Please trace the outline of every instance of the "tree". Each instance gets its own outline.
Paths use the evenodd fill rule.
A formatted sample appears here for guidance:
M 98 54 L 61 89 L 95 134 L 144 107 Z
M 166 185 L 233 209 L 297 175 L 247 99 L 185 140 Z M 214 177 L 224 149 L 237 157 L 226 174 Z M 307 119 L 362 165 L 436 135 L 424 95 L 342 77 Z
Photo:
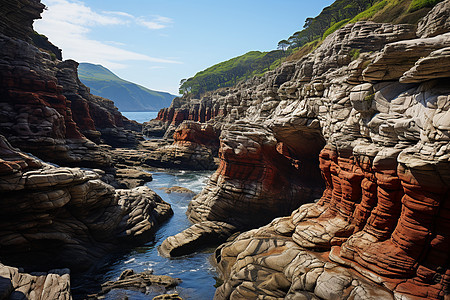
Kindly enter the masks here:
M 280 50 L 286 51 L 286 50 L 290 45 L 290 43 L 286 40 L 283 40 L 279 41 L 277 49 L 282 49 Z
M 305 23 L 303 27 L 304 29 L 305 27 L 305 29 L 309 27 L 314 19 L 315 18 L 308 17 L 307 19 L 306 17 Z

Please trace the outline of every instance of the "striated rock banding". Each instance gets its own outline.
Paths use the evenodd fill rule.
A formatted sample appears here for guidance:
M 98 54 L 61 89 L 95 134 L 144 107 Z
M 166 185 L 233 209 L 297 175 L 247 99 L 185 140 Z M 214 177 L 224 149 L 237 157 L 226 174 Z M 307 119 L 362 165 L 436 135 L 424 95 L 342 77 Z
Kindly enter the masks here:
M 193 122 L 184 122 L 174 131 L 174 142 L 170 145 L 159 147 L 153 151 L 147 153 L 145 160 L 146 164 L 157 167 L 193 170 L 214 170 L 218 167 L 215 159 L 219 145 L 219 131 L 209 124 L 204 124 Z
M 68 269 L 55 270 L 51 270 L 47 273 L 36 273 L 28 274 L 16 268 L 9 267 L 2 264 L 0 264 L 0 299 L 7 299 L 58 299 L 67 300 L 72 299 L 70 291 L 70 275 Z
M 103 258 L 105 254 L 125 243 L 136 243 L 149 240 L 159 224 L 173 213 L 170 206 L 152 191 L 146 187 L 140 187 L 130 190 L 117 190 L 99 180 L 99 176 L 96 172 L 74 168 L 57 168 L 41 162 L 11 147 L 1 135 L 0 138 L 1 144 L 0 177 L 1 210 L 0 227 L 0 254 L 4 263 L 25 266 L 31 269 L 69 267 L 74 271 L 88 269 Z
M 41 158 L 61 165 L 93 167 L 107 169 L 111 164 L 111 159 L 108 153 L 96 145 L 103 142 L 115 146 L 135 146 L 140 136 L 132 131 L 142 129 L 123 117 L 111 101 L 90 94 L 88 89 L 78 80 L 77 71 L 78 63 L 70 60 L 61 62 L 49 53 L 32 45 L 28 35 L 33 32 L 32 25 L 33 19 L 39 18 L 44 6 L 38 1 L 3 1 L 2 6 L 2 21 L 0 25 L 0 53 L 2 58 L 0 62 L 0 134 L 4 135 L 10 143 Z
M 235 226 L 237 231 L 245 227 L 257 227 L 264 221 L 255 216 L 275 217 L 269 213 L 261 214 L 265 207 L 271 207 L 270 211 L 288 207 L 296 201 L 306 201 L 316 198 L 316 202 L 302 205 L 291 213 L 277 211 L 288 216 L 276 219 L 268 225 L 244 233 L 216 249 L 215 259 L 225 283 L 217 289 L 215 299 L 269 298 L 282 299 L 337 299 L 348 297 L 358 299 L 443 299 L 448 296 L 450 272 L 448 265 L 450 245 L 449 233 L 450 147 L 450 90 L 447 63 L 448 33 L 438 26 L 425 27 L 438 15 L 438 24 L 446 24 L 449 15 L 446 9 L 450 2 L 442 1 L 420 22 L 417 30 L 412 26 L 361 22 L 345 26 L 328 37 L 315 51 L 296 62 L 287 63 L 261 78 L 255 78 L 230 89 L 216 101 L 214 106 L 233 98 L 236 104 L 228 106 L 221 117 L 215 118 L 221 129 L 220 166 L 203 191 L 192 201 L 188 212 L 190 219 L 199 224 L 162 243 L 175 249 L 183 249 L 183 243 L 192 244 L 193 230 L 200 236 L 203 221 L 222 222 Z M 289 200 L 289 193 L 311 188 L 310 199 L 301 193 Z M 320 195 L 315 195 L 319 173 L 325 183 Z M 352 48 L 360 51 L 359 57 L 351 57 Z M 431 63 L 443 62 L 432 70 Z

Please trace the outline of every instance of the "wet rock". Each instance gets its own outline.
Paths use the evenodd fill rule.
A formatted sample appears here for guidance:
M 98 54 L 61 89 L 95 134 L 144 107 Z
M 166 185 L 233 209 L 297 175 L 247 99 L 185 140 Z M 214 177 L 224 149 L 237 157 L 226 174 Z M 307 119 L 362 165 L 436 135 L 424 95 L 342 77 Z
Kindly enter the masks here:
M 117 190 L 99 180 L 100 175 L 92 171 L 75 168 L 67 168 L 55 167 L 41 162 L 11 147 L 4 137 L 0 136 L 0 171 L 0 191 L 2 198 L 0 205 L 0 237 L 2 262 L 29 267 L 33 269 L 46 269 L 54 267 L 69 267 L 74 271 L 85 270 L 100 260 L 107 253 L 123 245 L 149 240 L 160 223 L 172 214 L 171 207 L 146 186 L 128 190 Z
M 186 188 L 177 186 L 172 186 L 174 187 L 167 188 L 163 188 L 164 191 L 168 194 L 172 193 L 189 194 L 195 194 L 194 192 Z
M 160 295 L 153 298 L 153 300 L 172 300 L 170 299 L 177 300 L 183 300 L 183 298 L 182 298 L 177 294 L 163 294 L 165 295 Z
M 115 176 L 117 181 L 118 181 L 122 188 L 133 188 L 144 185 L 146 183 L 152 181 L 152 174 L 144 170 L 137 168 L 128 168 L 124 169 L 117 169 L 116 174 Z
M 89 296 L 89 299 L 102 299 L 104 295 L 107 295 L 111 290 L 116 289 L 126 289 L 139 291 L 145 293 L 153 289 L 158 290 L 162 289 L 167 290 L 176 287 L 182 281 L 179 279 L 164 275 L 153 275 L 153 271 L 146 271 L 139 273 L 134 273 L 134 271 L 130 269 L 123 271 L 122 273 L 117 281 L 109 281 L 103 284 L 102 285 L 102 290 L 98 294 Z M 175 294 L 168 298 L 166 297 L 158 296 L 157 299 L 181 299 L 180 297 L 176 298 Z
M 159 252 L 166 257 L 175 257 L 190 254 L 201 248 L 208 246 L 215 246 L 227 240 L 228 237 L 233 233 L 237 231 L 235 226 L 223 222 L 205 221 L 193 225 L 182 232 L 170 237 L 163 241 L 159 249 Z

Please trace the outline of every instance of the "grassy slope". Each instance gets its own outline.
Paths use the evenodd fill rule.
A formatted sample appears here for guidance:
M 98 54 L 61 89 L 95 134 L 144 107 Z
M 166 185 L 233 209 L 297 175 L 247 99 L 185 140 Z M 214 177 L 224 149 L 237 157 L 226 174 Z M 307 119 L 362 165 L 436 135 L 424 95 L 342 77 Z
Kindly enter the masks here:
M 120 111 L 157 111 L 164 107 L 168 107 L 175 96 L 168 93 L 154 91 L 122 79 L 117 76 L 109 70 L 102 66 L 86 63 L 80 63 L 78 70 L 79 77 L 82 82 L 91 89 L 91 93 L 100 96 L 113 100 Z
M 415 24 L 430 11 L 433 6 L 443 0 L 383 0 L 374 4 L 372 7 L 356 16 L 347 23 L 354 23 L 358 21 L 367 20 L 382 23 L 387 23 L 400 24 L 402 23 Z
M 350 20 L 342 20 L 334 24 L 325 31 L 322 39 L 318 39 L 295 50 L 286 60 L 287 61 L 297 60 L 314 50 L 321 42 L 327 36 L 342 27 L 348 24 L 366 20 L 381 23 L 387 23 L 400 24 L 402 23 L 415 24 L 430 11 L 433 6 L 442 1 L 443 0 L 382 0 L 377 2 L 371 7 L 357 15 Z M 311 48 L 311 44 L 317 45 Z
M 279 50 L 275 50 L 268 52 L 252 51 L 245 54 L 217 64 L 197 73 L 194 77 L 188 79 L 180 88 L 190 88 L 191 92 L 197 95 L 201 93 L 223 87 L 231 86 L 242 80 L 250 78 L 254 76 L 259 76 L 270 70 L 274 69 L 281 63 L 281 59 L 285 56 L 286 52 Z

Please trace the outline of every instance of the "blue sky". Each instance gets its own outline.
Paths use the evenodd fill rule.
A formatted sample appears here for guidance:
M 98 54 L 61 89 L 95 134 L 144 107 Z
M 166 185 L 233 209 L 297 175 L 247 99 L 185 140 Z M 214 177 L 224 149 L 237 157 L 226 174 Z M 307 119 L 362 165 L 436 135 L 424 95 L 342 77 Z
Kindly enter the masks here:
M 323 8 L 335 1 L 329 0 L 299 1 L 291 0 L 270 1 L 266 0 L 234 0 L 230 1 L 196 0 L 68 0 L 41 0 L 48 8 L 43 14 L 41 20 L 35 21 L 35 30 L 48 36 L 53 43 L 62 49 L 64 59 L 101 64 L 116 73 L 119 77 L 137 83 L 154 90 L 165 91 L 177 94 L 180 80 L 192 76 L 210 66 L 253 50 L 266 51 L 276 49 L 278 41 L 287 38 L 293 33 L 301 29 L 306 18 L 318 15 Z

